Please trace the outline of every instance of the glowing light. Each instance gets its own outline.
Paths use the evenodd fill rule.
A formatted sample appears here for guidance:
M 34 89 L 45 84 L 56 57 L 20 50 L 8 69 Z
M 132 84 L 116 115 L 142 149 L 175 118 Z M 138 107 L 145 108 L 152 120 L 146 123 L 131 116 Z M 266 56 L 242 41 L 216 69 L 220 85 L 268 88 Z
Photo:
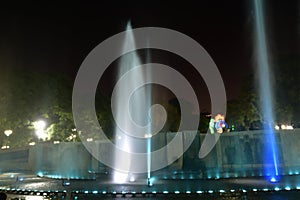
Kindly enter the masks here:
M 38 120 L 40 121 L 33 122 L 34 129 L 37 130 L 43 130 L 46 126 L 46 122 L 42 120 Z
M 30 142 L 29 145 L 31 146 L 33 146 L 37 143 L 33 142 Z
M 155 178 L 153 177 L 149 178 L 147 178 L 147 184 L 149 187 L 153 186 L 153 184 L 155 180 Z
M 179 191 L 174 191 L 175 194 L 179 194 L 181 192 Z
M 61 142 L 59 141 L 54 141 L 53 144 L 59 144 Z
M 272 183 L 277 182 L 277 179 L 274 177 L 272 177 L 270 180 L 270 182 L 274 182 Z
M 277 125 L 276 124 L 274 128 L 276 129 L 274 130 L 279 130 L 281 128 Z
M 129 181 L 131 182 L 135 182 L 135 180 L 134 176 L 131 176 Z
M 124 183 L 127 181 L 128 175 L 127 173 L 124 173 L 116 171 L 114 173 L 114 182 L 119 184 Z
M 45 129 L 46 125 L 46 122 L 42 120 L 37 121 L 33 122 L 33 124 L 35 131 L 36 134 L 39 139 L 46 140 L 46 139 L 48 136 L 44 129 Z
M 86 142 L 87 141 L 88 142 L 92 142 L 93 140 L 93 138 L 87 138 Z
M 288 186 L 287 185 L 284 189 L 288 191 L 292 189 Z
M 279 187 L 275 187 L 274 190 L 276 191 L 280 191 L 280 188 Z
M 8 138 L 13 132 L 12 130 L 5 130 L 4 133 Z
M 43 173 L 42 172 L 38 172 L 37 175 L 38 176 L 43 177 Z
M 284 130 L 293 130 L 294 129 L 293 126 L 289 125 L 283 125 L 285 124 L 281 125 L 281 129 Z

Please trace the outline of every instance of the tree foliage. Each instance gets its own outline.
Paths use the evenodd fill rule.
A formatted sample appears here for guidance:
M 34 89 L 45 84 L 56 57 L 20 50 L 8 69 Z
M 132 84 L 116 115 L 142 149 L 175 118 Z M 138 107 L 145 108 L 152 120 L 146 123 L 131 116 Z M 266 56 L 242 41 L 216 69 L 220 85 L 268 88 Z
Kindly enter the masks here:
M 258 102 L 259 102 L 257 93 L 255 89 L 255 87 L 254 80 L 252 76 L 249 76 L 244 82 L 242 89 L 242 91 L 238 98 L 234 100 L 228 101 L 227 107 L 227 111 L 226 120 L 229 124 L 229 125 L 233 125 L 235 126 L 237 130 L 248 130 L 252 128 L 257 128 L 258 125 L 256 125 L 261 123 L 261 116 L 259 107 Z

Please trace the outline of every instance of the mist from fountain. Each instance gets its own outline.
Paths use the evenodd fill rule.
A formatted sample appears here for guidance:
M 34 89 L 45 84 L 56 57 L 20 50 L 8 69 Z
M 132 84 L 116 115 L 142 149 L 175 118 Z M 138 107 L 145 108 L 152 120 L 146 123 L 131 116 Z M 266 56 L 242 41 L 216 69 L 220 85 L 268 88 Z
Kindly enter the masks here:
M 271 67 L 269 61 L 269 57 L 265 26 L 264 12 L 263 1 L 259 0 L 254 0 L 255 22 L 255 38 L 257 66 L 257 71 L 259 83 L 260 106 L 264 123 L 264 133 L 266 141 L 265 150 L 265 174 L 272 180 L 276 180 L 279 174 L 278 159 L 278 153 L 275 139 L 273 125 L 274 127 L 274 118 L 273 109 L 274 111 L 273 102 L 273 90 L 271 82 L 272 72 Z

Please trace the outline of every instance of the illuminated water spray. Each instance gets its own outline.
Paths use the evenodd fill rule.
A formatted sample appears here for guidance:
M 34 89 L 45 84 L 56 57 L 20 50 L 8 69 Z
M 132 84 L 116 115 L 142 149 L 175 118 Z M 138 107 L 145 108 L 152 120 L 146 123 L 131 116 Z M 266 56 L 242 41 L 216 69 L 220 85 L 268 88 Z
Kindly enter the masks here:
M 136 51 L 132 51 L 132 52 L 120 58 L 120 62 L 119 62 L 117 78 L 121 79 L 125 73 L 131 73 L 132 78 L 126 79 L 124 84 L 122 84 L 116 93 L 115 110 L 115 119 L 122 127 L 116 127 L 115 134 L 116 141 L 115 143 L 117 147 L 124 151 L 131 153 L 145 153 L 149 154 L 146 165 L 148 172 L 147 178 L 150 178 L 151 148 L 151 126 L 149 126 L 151 119 L 151 113 L 149 113 L 149 109 L 151 106 L 151 87 L 139 87 L 140 83 L 147 79 L 149 80 L 150 73 L 141 73 L 138 71 L 132 69 L 141 65 L 141 61 Z M 133 165 L 141 165 L 142 163 L 131 163 L 131 157 L 122 157 L 119 155 L 114 155 L 117 168 L 121 168 L 125 171 L 114 171 L 114 182 L 121 183 L 128 181 L 135 181 L 134 175 L 130 172 Z M 130 23 L 128 23 L 123 45 L 123 53 L 128 50 L 135 49 L 135 40 Z M 146 132 L 140 133 L 135 129 L 135 125 L 149 127 Z M 139 88 L 131 94 L 129 99 L 126 92 L 130 88 Z M 129 110 L 124 109 L 124 105 L 125 101 L 129 101 Z
M 278 162 L 278 156 L 274 134 L 273 125 L 273 112 L 272 91 L 270 77 L 271 73 L 268 54 L 265 27 L 264 21 L 263 0 L 254 0 L 255 21 L 256 45 L 257 70 L 259 81 L 259 91 L 261 103 L 261 109 L 263 117 L 264 123 L 264 133 L 267 144 L 265 148 L 265 167 L 266 175 L 271 177 L 270 181 L 276 181 L 276 177 L 279 175 Z

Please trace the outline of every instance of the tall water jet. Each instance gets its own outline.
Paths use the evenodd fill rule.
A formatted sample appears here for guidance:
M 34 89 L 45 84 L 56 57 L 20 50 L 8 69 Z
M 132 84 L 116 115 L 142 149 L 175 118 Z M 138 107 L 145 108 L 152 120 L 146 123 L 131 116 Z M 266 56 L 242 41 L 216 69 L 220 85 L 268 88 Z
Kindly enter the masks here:
M 278 155 L 274 133 L 273 124 L 274 124 L 273 115 L 273 107 L 272 96 L 273 96 L 271 84 L 271 75 L 272 73 L 270 68 L 268 51 L 267 47 L 267 43 L 265 27 L 263 0 L 254 0 L 255 24 L 255 36 L 256 52 L 257 66 L 257 70 L 259 81 L 259 87 L 260 103 L 262 115 L 264 122 L 264 133 L 266 141 L 265 150 L 265 175 L 271 178 L 270 181 L 275 181 L 279 174 L 278 159 Z
M 129 153 L 144 153 L 151 154 L 151 126 L 146 126 L 150 123 L 151 117 L 151 113 L 148 112 L 151 105 L 151 88 L 140 87 L 139 84 L 150 77 L 148 73 L 144 74 L 132 69 L 136 67 L 140 67 L 142 63 L 136 51 L 133 51 L 125 55 L 120 58 L 117 77 L 119 81 L 126 73 L 131 73 L 130 78 L 125 80 L 123 84 L 119 85 L 115 97 L 114 105 L 115 109 L 115 120 L 118 125 L 115 130 L 115 143 L 118 148 Z M 135 180 L 131 171 L 131 166 L 138 163 L 131 163 L 131 157 L 119 157 L 119 155 L 114 155 L 115 159 L 115 166 L 121 166 L 116 168 L 122 169 L 122 171 L 114 171 L 114 182 L 119 183 Z M 135 41 L 131 25 L 129 22 L 126 29 L 126 34 L 124 39 L 123 52 L 135 49 Z M 136 126 L 143 127 L 150 127 L 144 132 L 140 132 L 136 130 Z M 139 88 L 127 97 L 128 88 Z M 124 109 L 124 102 L 129 100 L 129 110 Z M 145 165 L 147 166 L 147 170 L 150 171 L 150 156 Z

